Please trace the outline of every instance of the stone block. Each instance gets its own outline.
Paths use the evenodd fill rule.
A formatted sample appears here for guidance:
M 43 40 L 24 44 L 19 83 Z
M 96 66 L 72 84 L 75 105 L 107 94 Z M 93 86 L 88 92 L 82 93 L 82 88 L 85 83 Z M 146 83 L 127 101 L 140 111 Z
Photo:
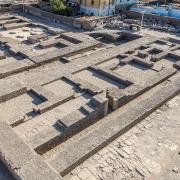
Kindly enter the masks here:
M 9 81 L 2 80 L 1 82 L 0 80 L 0 103 L 7 101 L 13 98 L 23 94 L 27 92 L 27 89 L 24 84 L 21 83 L 17 81 L 16 82 L 14 81 L 9 80 Z
M 33 67 L 34 63 L 27 59 L 24 59 L 24 60 L 16 62 L 11 62 L 13 63 L 6 64 L 2 66 L 0 66 L 0 78 L 4 78 L 13 74 L 26 70 L 32 67 Z
M 151 68 L 153 66 L 153 62 L 149 60 L 140 58 L 138 57 L 134 57 L 133 61 L 131 62 L 134 62 L 148 68 Z
M 156 62 L 166 57 L 166 55 L 167 57 L 169 52 L 168 51 L 164 51 L 156 55 L 152 55 L 151 57 L 151 61 Z
M 36 86 L 31 89 L 31 90 L 41 98 L 47 101 L 49 101 L 54 100 L 59 98 L 53 93 L 49 91 L 48 91 L 41 86 Z
M 34 43 L 33 44 L 38 42 L 43 39 L 47 39 L 48 37 L 48 35 L 41 33 L 43 34 L 34 35 L 30 36 L 27 38 L 30 43 Z
M 52 109 L 70 100 L 74 98 L 74 95 L 70 95 L 72 96 L 66 96 L 58 97 L 54 99 L 55 98 L 48 100 L 50 101 L 45 101 L 44 103 L 40 104 L 33 108 L 33 111 L 38 113 L 42 113 L 40 114 L 47 112 L 47 111 Z
M 143 51 L 138 51 L 138 55 L 140 58 L 144 58 L 148 57 L 148 53 Z
M 121 75 L 116 72 L 114 72 L 110 70 L 98 67 L 99 66 L 91 66 L 90 69 L 94 70 L 106 76 L 107 77 L 111 78 L 113 80 L 123 84 L 126 86 L 130 85 L 133 83 L 125 77 Z
M 32 24 L 27 22 L 23 22 L 21 23 L 15 23 L 7 24 L 3 25 L 3 27 L 5 30 L 18 29 L 16 28 L 26 27 Z
M 93 125 L 86 129 L 86 131 L 78 135 L 71 140 L 66 143 L 62 146 L 60 146 L 54 155 L 47 160 L 61 175 L 65 175 L 72 169 L 80 163 L 96 152 L 107 144 L 112 141 L 121 134 L 138 122 L 143 119 L 156 109 L 178 93 L 180 89 L 172 83 L 168 83 L 167 85 L 162 87 L 155 92 L 152 91 L 150 96 L 144 96 L 138 103 L 131 106 L 126 107 L 125 111 L 118 110 L 112 113 L 101 120 L 101 123 Z M 82 149 L 79 151 L 79 147 Z
M 76 45 L 62 48 L 62 50 L 60 51 L 58 50 L 46 53 L 46 54 L 41 55 L 30 58 L 32 61 L 38 64 L 39 63 L 45 63 L 53 61 L 58 60 L 62 57 L 69 55 L 73 55 L 77 54 L 82 51 L 84 50 L 91 49 L 95 48 L 95 47 L 103 45 L 101 44 L 103 43 L 95 42 L 90 42 L 88 43 L 82 43 L 77 46 Z
M 0 24 L 1 26 L 5 24 L 17 23 L 17 22 L 21 20 L 15 18 L 13 19 L 0 20 Z
M 37 180 L 41 179 L 45 179 L 50 180 L 48 179 L 57 180 L 62 180 L 61 176 L 60 176 L 50 167 L 46 164 L 43 158 L 42 158 L 33 151 L 28 145 L 24 143 L 22 139 L 13 131 L 11 127 L 6 124 L 5 122 L 1 121 L 0 124 L 0 157 L 9 170 L 10 170 L 15 178 L 22 180 L 28 180 L 32 179 L 32 177 Z
M 0 60 L 7 58 L 5 57 L 7 56 L 3 53 L 0 53 Z
M 26 164 L 21 168 L 17 171 L 15 176 L 19 179 L 26 180 L 31 180 L 33 176 L 33 180 L 41 180 L 39 179 L 48 180 L 63 180 L 63 178 L 49 166 L 45 163 L 43 158 L 37 155 L 37 156 L 28 163 Z
M 177 62 L 173 64 L 173 67 L 177 68 L 175 69 L 180 69 L 180 60 L 178 61 Z
M 52 38 L 47 40 L 40 43 L 39 46 L 42 48 L 46 48 L 44 49 L 49 48 L 57 45 L 61 45 L 62 47 L 65 46 L 63 47 L 67 46 L 71 46 L 74 45 L 74 44 L 70 42 L 59 37 L 55 37 L 57 38 Z

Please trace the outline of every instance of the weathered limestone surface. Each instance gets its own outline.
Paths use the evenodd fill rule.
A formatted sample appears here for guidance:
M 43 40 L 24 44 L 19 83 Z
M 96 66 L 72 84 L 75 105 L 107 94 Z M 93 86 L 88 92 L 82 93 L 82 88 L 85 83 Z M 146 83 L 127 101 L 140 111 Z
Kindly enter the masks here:
M 42 114 L 42 113 L 47 112 L 47 111 L 52 109 L 70 100 L 74 98 L 74 95 L 69 96 L 65 95 L 63 97 L 63 95 L 60 97 L 55 98 L 57 99 L 52 99 L 49 101 L 47 101 L 39 105 L 35 108 L 34 109 L 35 112 L 38 112 Z
M 21 42 L 10 37 L 6 37 L 0 36 L 0 43 L 12 44 L 16 44 L 15 45 L 20 43 Z
M 176 62 L 173 66 L 178 69 L 180 69 L 180 60 Z
M 20 23 L 14 23 L 8 24 L 4 24 L 3 27 L 5 30 L 9 30 L 18 28 L 25 27 L 30 25 L 32 24 L 27 22 L 24 22 Z
M 103 69 L 96 66 L 91 66 L 90 69 L 92 69 L 103 74 L 108 77 L 112 78 L 112 79 L 125 85 L 126 86 L 130 86 L 128 85 L 134 84 L 132 82 L 125 77 L 121 75 L 116 72 L 110 71 L 112 70 L 104 69 L 103 67 Z
M 100 63 L 101 62 L 106 61 L 114 56 L 118 56 L 118 55 L 127 51 L 126 47 L 128 46 L 129 49 L 137 48 L 139 46 L 143 45 L 143 44 L 152 42 L 156 40 L 157 38 L 150 36 L 146 36 L 146 37 L 138 39 L 139 40 L 129 42 L 120 46 L 115 47 L 109 49 L 101 50 L 101 56 L 99 56 L 99 52 L 92 54 L 91 56 L 80 58 L 61 66 L 60 71 L 58 67 L 53 71 L 51 73 L 47 73 L 43 71 L 43 69 L 37 73 L 35 73 L 36 75 L 36 79 L 41 83 L 35 84 L 35 85 L 39 85 L 55 79 L 64 76 L 67 72 L 70 73 L 78 71 L 81 69 L 87 68 L 89 66 Z M 66 52 L 65 53 L 60 51 L 57 55 L 54 51 L 54 55 L 53 56 L 53 52 L 48 54 L 36 57 L 33 61 L 36 63 L 40 62 L 44 62 L 43 58 L 44 59 L 48 60 L 54 59 L 54 56 L 58 57 L 58 60 L 61 56 L 65 56 Z M 18 79 L 21 79 L 28 84 L 32 86 L 34 86 L 34 75 L 33 71 L 30 70 L 25 76 L 23 73 L 18 75 Z M 76 52 L 81 49 L 81 50 L 83 49 L 79 47 L 79 45 Z M 43 59 L 39 61 L 39 58 Z M 67 51 L 70 52 L 72 51 Z
M 53 167 L 63 175 L 65 175 L 72 168 L 88 157 L 99 149 L 106 145 L 110 141 L 132 126 L 134 124 L 141 120 L 145 117 L 150 113 L 156 109 L 170 98 L 171 98 L 180 92 L 179 79 L 174 83 L 169 83 L 158 90 L 154 93 L 152 93 L 150 97 L 144 97 L 138 104 L 126 109 L 126 110 L 121 113 L 117 114 L 118 111 L 111 114 L 104 118 L 102 124 L 96 125 L 96 127 L 90 127 L 80 136 L 75 136 L 72 140 L 65 143 L 60 147 L 58 149 L 57 153 L 53 156 L 48 161 Z M 81 151 L 78 151 L 79 147 L 81 147 Z M 112 121 L 108 121 L 109 118 Z
M 0 78 L 2 78 L 6 77 L 15 73 L 22 72 L 20 71 L 26 70 L 32 67 L 33 67 L 34 63 L 31 61 L 27 59 L 23 59 L 25 60 L 21 61 L 10 63 L 6 65 L 0 66 Z
M 35 137 L 29 141 L 30 145 L 40 154 L 44 153 L 50 149 L 64 141 L 64 140 L 69 138 L 86 127 L 94 123 L 105 116 L 107 114 L 108 110 L 108 102 L 107 98 L 105 98 L 104 94 L 100 94 L 93 96 L 91 100 L 86 104 L 82 106 L 78 110 L 74 111 L 66 116 L 62 118 L 57 121 L 57 127 L 59 127 L 59 131 L 58 132 L 54 130 L 50 129 L 48 129 L 45 131 L 39 134 L 38 137 Z
M 4 53 L 0 53 L 0 60 L 7 58 L 6 57 Z
M 68 41 L 61 38 L 62 37 L 57 37 L 55 38 L 49 39 L 40 43 L 39 46 L 43 48 L 47 48 L 52 47 L 57 45 L 64 46 L 70 46 L 74 45 L 74 44 Z
M 29 180 L 33 178 L 37 180 L 41 179 L 45 179 L 50 180 L 48 179 L 58 180 L 62 179 L 59 175 L 46 164 L 43 159 L 29 148 L 19 137 L 16 133 L 14 133 L 10 126 L 8 126 L 5 122 L 1 121 L 0 122 L 0 157 L 8 168 L 17 179 L 25 180 Z
M 0 25 L 2 25 L 12 23 L 16 23 L 20 20 L 15 18 L 14 19 L 2 20 L 0 20 Z
M 32 36 L 28 37 L 28 41 L 32 43 L 36 43 L 43 39 L 47 39 L 48 37 L 48 35 L 42 34 L 38 35 L 30 35 Z
M 11 81 L 11 83 L 8 82 L 8 84 L 6 81 L 2 80 L 0 84 L 0 102 L 3 102 L 15 97 L 20 95 L 26 92 L 27 92 L 27 88 L 22 83 L 18 81 Z
M 123 90 L 121 89 L 114 89 L 116 88 L 109 89 L 107 97 L 109 98 L 111 107 L 114 109 L 117 109 L 122 106 L 126 103 L 127 103 L 138 96 L 156 85 L 167 79 L 171 76 L 175 74 L 176 72 L 176 70 L 172 68 L 170 69 L 165 69 L 161 71 L 157 74 L 148 79 L 146 83 L 141 85 L 136 85 L 134 84 L 130 86 Z
M 107 32 L 101 33 L 84 32 L 78 33 L 71 32 L 67 33 L 63 32 L 54 26 L 58 25 L 53 21 L 53 27 L 49 27 L 51 24 L 45 25 L 47 21 L 39 23 L 35 17 L 31 22 L 28 18 L 17 16 L 8 18 L 0 16 L 0 23 L 4 27 L 0 33 L 0 108 L 0 163 L 3 162 L 11 172 L 15 178 L 28 180 L 33 178 L 38 180 L 43 179 L 63 179 L 59 176 L 59 172 L 63 176 L 76 166 L 94 153 L 137 123 L 179 92 L 180 91 L 179 70 L 179 41 L 168 37 L 163 40 L 161 38 L 143 34 L 131 33 L 124 32 L 116 33 Z M 80 176 L 81 179 L 89 179 L 86 177 Z
M 57 51 L 49 52 L 49 53 L 34 57 L 35 58 L 31 58 L 32 61 L 36 63 L 43 63 L 48 62 L 59 59 L 64 56 L 68 55 L 72 55 L 77 53 L 78 52 L 82 51 L 86 49 L 92 49 L 96 47 L 101 45 L 101 43 L 97 42 L 90 42 L 86 44 L 82 43 L 75 47 L 67 47 L 63 48 L 63 51 L 55 50 Z
M 93 95 L 95 95 L 101 93 L 103 90 L 98 87 L 95 85 L 79 78 L 73 77 L 72 75 L 68 75 L 68 76 L 63 77 L 68 81 L 74 84 L 82 91 L 84 90 Z

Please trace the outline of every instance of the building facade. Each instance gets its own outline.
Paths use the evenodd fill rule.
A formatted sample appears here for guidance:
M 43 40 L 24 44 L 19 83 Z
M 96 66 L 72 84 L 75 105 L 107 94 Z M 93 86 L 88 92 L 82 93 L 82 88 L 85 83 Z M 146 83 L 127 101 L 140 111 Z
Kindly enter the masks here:
M 123 8 L 134 4 L 137 3 L 137 0 L 63 0 L 67 3 L 68 2 L 75 2 L 79 4 L 80 6 L 80 11 L 86 15 L 93 16 L 103 16 L 112 15 L 116 13 Z M 50 2 L 52 0 L 39 0 L 39 3 L 45 2 L 49 1 Z
M 130 6 L 131 5 L 137 3 L 137 0 L 80 0 L 80 10 L 85 14 L 90 15 L 101 16 L 112 15 L 114 14 L 124 7 Z

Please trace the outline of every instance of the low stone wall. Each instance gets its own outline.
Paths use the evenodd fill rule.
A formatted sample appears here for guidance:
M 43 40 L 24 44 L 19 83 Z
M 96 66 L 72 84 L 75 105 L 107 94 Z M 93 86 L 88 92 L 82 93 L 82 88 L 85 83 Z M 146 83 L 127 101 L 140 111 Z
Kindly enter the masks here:
M 164 21 L 164 22 L 175 25 L 180 25 L 180 19 L 177 19 L 165 16 L 161 16 L 153 14 L 144 14 L 144 17 L 149 18 L 151 18 Z M 142 13 L 138 12 L 130 11 L 123 11 L 124 15 L 125 14 L 131 18 L 140 18 L 142 17 Z
M 50 12 L 44 11 L 38 8 L 33 7 L 29 6 L 25 6 L 25 12 L 32 15 L 40 17 L 44 17 L 49 19 L 53 19 L 54 21 L 62 23 L 68 25 L 78 28 L 81 28 L 85 30 L 93 30 L 98 24 L 102 24 L 109 19 L 117 17 L 119 15 L 113 16 L 99 17 L 91 19 L 81 18 L 70 17 L 54 14 Z
M 12 11 L 11 12 L 23 11 L 22 10 L 22 5 L 12 5 L 8 7 L 1 7 L 0 5 L 0 13 L 4 13 Z
M 74 22 L 76 22 L 76 18 L 72 17 L 69 17 L 60 15 L 54 14 L 50 12 L 44 11 L 38 8 L 33 7 L 29 6 L 25 6 L 25 12 L 32 15 L 40 17 L 48 18 L 49 19 L 53 19 L 54 21 L 62 23 L 68 25 L 77 27 L 81 28 L 81 24 L 79 24 L 79 25 Z
M 103 24 L 109 20 L 111 20 L 115 19 L 119 17 L 119 14 L 111 16 L 100 17 L 94 18 L 80 18 L 70 17 L 54 14 L 53 13 L 41 10 L 41 9 L 26 5 L 25 8 L 25 12 L 32 15 L 39 17 L 42 17 L 54 20 L 54 21 L 68 25 L 78 28 L 81 28 L 85 30 L 92 30 L 96 27 Z M 169 17 L 165 17 L 157 15 L 151 14 L 145 14 L 145 17 L 164 21 L 164 22 L 176 25 L 180 25 L 180 20 L 173 18 Z M 13 6 L 0 8 L 0 12 L 17 11 L 22 11 L 22 5 L 11 5 Z M 122 13 L 125 14 L 131 18 L 138 18 L 142 17 L 142 13 L 129 11 L 124 10 Z

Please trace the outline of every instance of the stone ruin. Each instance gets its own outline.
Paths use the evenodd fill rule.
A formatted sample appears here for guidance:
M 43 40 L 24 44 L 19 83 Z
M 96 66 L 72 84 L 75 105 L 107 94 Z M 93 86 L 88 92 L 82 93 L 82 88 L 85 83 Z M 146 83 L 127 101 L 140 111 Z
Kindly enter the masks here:
M 180 80 L 179 76 L 180 62 L 180 41 L 172 38 L 161 38 L 150 35 L 145 35 L 133 34 L 126 32 L 111 33 L 73 32 L 60 32 L 58 28 L 33 22 L 29 19 L 15 14 L 4 14 L 0 16 L 0 24 L 1 28 L 0 37 L 0 154 L 0 161 L 6 166 L 7 170 L 12 178 L 28 180 L 33 177 L 36 179 L 61 179 L 74 168 L 83 161 L 144 118 L 171 98 L 180 93 Z

